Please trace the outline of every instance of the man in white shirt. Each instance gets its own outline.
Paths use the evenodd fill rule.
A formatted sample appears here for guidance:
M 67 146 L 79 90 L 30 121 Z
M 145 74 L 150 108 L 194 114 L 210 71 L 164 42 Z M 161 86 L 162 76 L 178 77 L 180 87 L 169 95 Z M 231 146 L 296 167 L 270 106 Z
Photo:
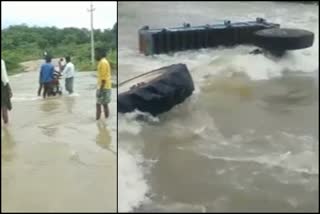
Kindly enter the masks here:
M 9 121 L 8 114 L 8 110 L 11 110 L 12 108 L 11 100 L 12 94 L 11 88 L 9 84 L 9 80 L 5 64 L 4 60 L 1 59 L 1 116 L 5 124 L 7 124 Z
M 62 73 L 62 74 L 65 78 L 65 87 L 69 94 L 72 94 L 73 92 L 73 86 L 75 70 L 74 64 L 71 61 L 70 57 L 68 55 L 66 58 L 66 64 L 64 69 Z

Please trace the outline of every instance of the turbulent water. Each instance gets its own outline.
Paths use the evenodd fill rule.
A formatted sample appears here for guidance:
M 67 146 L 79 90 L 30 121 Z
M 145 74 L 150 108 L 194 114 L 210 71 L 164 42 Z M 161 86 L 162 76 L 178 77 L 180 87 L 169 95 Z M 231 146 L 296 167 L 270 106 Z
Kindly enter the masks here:
M 186 63 L 192 75 L 196 89 L 191 97 L 182 104 L 156 118 L 150 117 L 143 121 L 135 120 L 136 115 L 142 113 L 136 112 L 119 116 L 119 211 L 300 211 L 317 211 L 319 207 L 318 200 L 319 159 L 318 108 L 318 73 L 319 69 L 318 30 L 319 21 L 318 6 L 311 5 L 271 2 L 149 2 L 138 3 L 120 2 L 119 7 L 119 78 L 120 82 L 147 71 L 175 63 Z M 255 20 L 258 16 L 286 27 L 300 28 L 313 31 L 315 35 L 315 42 L 312 48 L 291 52 L 281 60 L 257 56 L 247 55 L 254 47 L 246 46 L 188 51 L 168 55 L 144 56 L 138 53 L 138 43 L 137 30 L 144 25 L 155 27 L 173 27 L 186 22 L 196 25 L 211 23 L 220 23 L 224 20 L 241 21 Z
M 71 96 L 65 95 L 44 100 L 36 96 L 38 72 L 29 72 L 10 77 L 11 84 L 13 91 L 13 109 L 10 113 L 10 125 L 1 127 L 1 142 L 2 150 L 1 157 L 2 163 L 1 167 L 2 171 L 1 183 L 2 211 L 31 212 L 116 212 L 117 196 L 116 192 L 117 178 L 116 172 L 117 160 L 117 138 L 116 91 L 113 92 L 111 107 L 111 117 L 107 120 L 95 122 L 95 96 L 96 80 L 92 73 L 78 73 L 75 79 L 75 94 Z

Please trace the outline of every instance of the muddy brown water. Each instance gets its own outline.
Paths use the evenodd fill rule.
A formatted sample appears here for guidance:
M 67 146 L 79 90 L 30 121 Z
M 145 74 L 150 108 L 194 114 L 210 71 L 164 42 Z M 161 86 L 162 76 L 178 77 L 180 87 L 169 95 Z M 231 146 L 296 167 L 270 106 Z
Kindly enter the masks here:
M 244 212 L 293 211 L 317 211 L 319 207 L 318 200 L 319 187 L 318 182 L 319 137 L 318 130 L 319 126 L 318 75 L 319 67 L 318 33 L 319 15 L 319 6 L 271 2 L 119 2 L 119 78 L 120 82 L 145 72 L 176 63 L 185 63 L 191 72 L 196 89 L 190 98 L 170 111 L 155 118 L 149 116 L 144 122 L 135 120 L 136 116 L 142 113 L 136 112 L 119 116 L 119 211 L 206 212 L 240 211 Z M 300 28 L 313 31 L 316 39 L 313 47 L 298 51 L 291 52 L 280 60 L 247 54 L 256 47 L 251 46 L 223 47 L 181 52 L 168 55 L 145 56 L 138 53 L 138 29 L 145 25 L 156 28 L 181 26 L 185 22 L 195 25 L 222 23 L 225 18 L 235 22 L 255 20 L 257 16 L 285 27 Z
M 75 94 L 71 96 L 65 94 L 60 97 L 55 97 L 44 100 L 36 96 L 38 72 L 28 72 L 9 77 L 13 91 L 13 109 L 10 113 L 10 124 L 6 126 L 1 126 L 1 142 L 2 149 L 1 157 L 2 211 L 7 212 L 11 211 L 22 212 L 116 212 L 117 190 L 116 186 L 117 182 L 116 168 L 117 164 L 117 147 L 116 90 L 112 90 L 111 117 L 107 120 L 95 121 L 95 97 L 96 79 L 93 72 L 85 72 L 77 73 L 75 79 Z

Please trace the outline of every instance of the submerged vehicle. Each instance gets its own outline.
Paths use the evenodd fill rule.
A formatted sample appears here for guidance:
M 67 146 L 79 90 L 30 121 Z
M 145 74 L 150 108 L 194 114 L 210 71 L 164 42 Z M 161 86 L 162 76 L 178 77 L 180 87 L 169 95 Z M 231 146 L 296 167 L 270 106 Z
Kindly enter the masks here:
M 164 67 L 151 71 L 119 84 L 118 107 L 118 112 L 123 113 L 131 112 L 135 110 L 138 110 L 142 112 L 147 112 L 155 116 L 168 111 L 176 105 L 181 103 L 193 93 L 194 89 L 194 84 L 190 72 L 185 64 L 174 64 L 169 66 Z

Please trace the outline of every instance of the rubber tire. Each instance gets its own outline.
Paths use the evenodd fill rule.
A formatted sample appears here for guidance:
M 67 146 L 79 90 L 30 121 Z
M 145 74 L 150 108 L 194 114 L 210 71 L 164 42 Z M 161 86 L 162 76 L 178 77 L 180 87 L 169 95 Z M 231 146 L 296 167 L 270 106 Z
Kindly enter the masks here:
M 150 81 L 141 86 L 132 89 L 123 93 L 119 94 L 118 99 L 118 112 L 123 113 L 131 112 L 135 110 L 138 110 L 143 112 L 147 112 L 155 116 L 168 111 L 176 105 L 181 103 L 194 92 L 194 84 L 191 76 L 185 64 L 175 64 L 170 66 L 169 66 L 158 69 L 159 70 L 166 70 L 161 75 Z
M 254 35 L 254 45 L 269 50 L 281 51 L 290 50 L 294 50 L 306 48 L 311 47 L 313 44 L 314 38 L 314 34 L 309 31 L 297 29 L 279 28 L 273 28 L 271 29 L 266 29 L 257 31 Z

